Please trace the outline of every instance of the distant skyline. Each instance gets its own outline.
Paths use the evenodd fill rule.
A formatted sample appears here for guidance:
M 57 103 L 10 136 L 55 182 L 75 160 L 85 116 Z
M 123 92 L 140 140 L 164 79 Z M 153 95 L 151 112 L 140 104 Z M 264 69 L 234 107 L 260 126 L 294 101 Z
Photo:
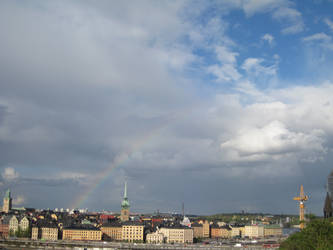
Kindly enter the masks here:
M 333 170 L 333 0 L 298 1 L 280 0 L 160 1 L 111 1 L 45 0 L 19 1 L 5 0 L 0 2 L 0 195 L 4 195 L 8 187 L 12 190 L 13 205 L 39 208 L 74 207 L 102 210 L 120 211 L 124 181 L 128 182 L 128 195 L 132 212 L 173 211 L 180 212 L 184 201 L 186 213 L 208 214 L 247 211 L 280 214 L 298 214 L 298 205 L 292 198 L 298 194 L 301 183 L 308 197 L 307 211 L 322 216 L 328 174 Z

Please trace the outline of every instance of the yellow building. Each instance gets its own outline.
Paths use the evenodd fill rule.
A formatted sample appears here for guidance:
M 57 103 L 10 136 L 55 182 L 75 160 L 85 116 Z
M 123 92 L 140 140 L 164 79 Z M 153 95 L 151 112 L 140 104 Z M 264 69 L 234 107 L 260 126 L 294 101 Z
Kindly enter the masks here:
M 193 230 L 192 228 L 184 227 L 164 227 L 160 229 L 160 234 L 161 232 L 164 236 L 164 239 L 166 243 L 193 243 Z
M 39 237 L 39 228 L 37 226 L 33 226 L 31 230 L 31 239 L 33 240 L 37 240 Z
M 122 239 L 122 225 L 118 223 L 110 223 L 108 224 L 103 224 L 101 227 L 102 234 L 103 234 L 105 238 L 112 240 L 121 241 Z
M 282 236 L 282 227 L 279 227 L 281 226 L 274 224 L 276 225 L 265 225 L 264 228 L 264 235 L 265 237 L 272 236 Z
M 122 240 L 128 242 L 144 242 L 144 225 L 138 223 L 127 221 L 129 222 L 125 222 L 122 226 Z
M 83 240 L 100 241 L 102 238 L 102 233 L 99 229 L 89 225 L 84 225 L 86 226 L 81 225 L 83 226 L 76 226 L 65 228 L 63 230 L 63 235 L 62 239 L 65 240 Z
M 55 241 L 58 240 L 59 232 L 58 227 L 55 225 L 47 223 L 43 223 L 43 222 L 37 225 L 32 227 L 31 234 L 31 239 L 35 240 L 39 239 Z
M 191 227 L 193 230 L 193 237 L 198 239 L 199 238 L 203 238 L 203 225 L 198 223 L 193 223 L 191 226 Z
M 209 238 L 210 236 L 210 224 L 207 220 L 203 222 L 203 237 L 205 238 Z
M 244 236 L 245 232 L 245 226 L 233 225 L 235 226 L 231 226 L 231 237 L 240 237 Z
M 246 237 L 253 238 L 259 238 L 264 237 L 264 226 L 262 225 L 248 225 L 250 226 L 245 226 L 245 232 L 244 236 Z

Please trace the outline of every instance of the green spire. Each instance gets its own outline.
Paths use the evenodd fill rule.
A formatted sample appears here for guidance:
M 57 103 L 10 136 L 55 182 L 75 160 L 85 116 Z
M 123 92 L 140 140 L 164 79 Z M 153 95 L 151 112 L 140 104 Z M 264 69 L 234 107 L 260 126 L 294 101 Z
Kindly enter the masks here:
M 124 195 L 124 197 L 121 205 L 122 207 L 122 208 L 126 209 L 130 207 L 130 206 L 127 196 L 127 182 L 125 182 Z

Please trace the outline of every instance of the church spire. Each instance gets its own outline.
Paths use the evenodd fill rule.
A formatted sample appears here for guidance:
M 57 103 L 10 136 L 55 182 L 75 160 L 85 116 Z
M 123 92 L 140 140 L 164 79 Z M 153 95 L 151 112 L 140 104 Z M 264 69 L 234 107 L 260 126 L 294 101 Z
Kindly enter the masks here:
M 127 181 L 125 181 L 124 195 L 124 199 L 127 199 Z
M 127 195 L 127 182 L 125 182 L 124 193 L 123 201 L 122 202 L 121 206 L 126 209 L 130 207 L 130 206 Z

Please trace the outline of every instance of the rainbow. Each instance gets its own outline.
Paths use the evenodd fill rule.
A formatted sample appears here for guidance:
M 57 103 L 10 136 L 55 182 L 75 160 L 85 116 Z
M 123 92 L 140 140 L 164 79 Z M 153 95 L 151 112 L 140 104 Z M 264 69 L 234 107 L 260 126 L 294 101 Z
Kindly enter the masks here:
M 141 137 L 133 143 L 131 145 L 128 150 L 123 152 L 117 156 L 115 158 L 107 168 L 97 174 L 95 184 L 91 186 L 85 190 L 76 198 L 71 206 L 70 205 L 71 209 L 82 208 L 84 204 L 88 199 L 95 191 L 97 189 L 104 184 L 106 180 L 108 180 L 112 173 L 114 169 L 123 165 L 128 161 L 130 155 L 138 151 L 143 145 L 148 143 L 154 137 L 159 134 L 160 131 L 169 125 L 172 120 L 177 119 L 175 118 L 179 116 L 176 114 L 167 119 L 167 120 L 163 125 L 156 128 L 150 131 L 150 133 L 145 135 Z

